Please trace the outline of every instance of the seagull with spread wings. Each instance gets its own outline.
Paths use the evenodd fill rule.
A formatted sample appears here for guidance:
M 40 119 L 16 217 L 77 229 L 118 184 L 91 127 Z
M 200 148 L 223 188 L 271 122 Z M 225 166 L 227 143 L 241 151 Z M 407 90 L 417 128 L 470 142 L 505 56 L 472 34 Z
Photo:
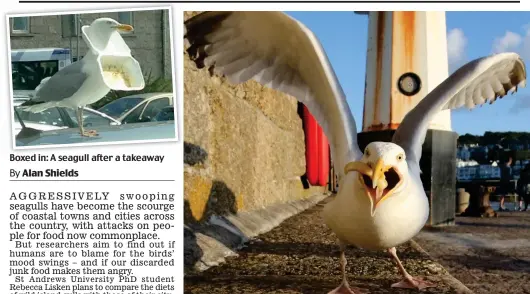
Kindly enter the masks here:
M 198 66 L 213 68 L 214 72 L 226 76 L 231 83 L 241 83 L 252 79 L 266 86 L 287 93 L 306 105 L 323 129 L 329 140 L 332 156 L 339 174 L 339 189 L 335 198 L 324 207 L 323 214 L 324 223 L 336 234 L 340 248 L 340 261 L 342 276 L 342 284 L 328 294 L 355 293 L 347 283 L 345 248 L 347 244 L 371 250 L 387 250 L 393 258 L 403 279 L 391 287 L 424 289 L 435 284 L 412 276 L 406 271 L 396 253 L 395 247 L 412 239 L 425 226 L 429 213 L 429 203 L 421 182 L 419 162 L 426 133 L 433 117 L 442 110 L 459 108 L 464 106 L 468 108 L 494 101 L 516 91 L 518 87 L 526 85 L 526 70 L 523 60 L 516 53 L 502 53 L 474 60 L 461 67 L 422 99 L 405 117 L 393 137 L 392 142 L 372 142 L 362 151 L 358 148 L 356 124 L 338 80 L 320 43 L 312 32 L 300 22 L 282 12 L 204 12 L 185 21 L 185 37 L 188 42 L 188 53 Z

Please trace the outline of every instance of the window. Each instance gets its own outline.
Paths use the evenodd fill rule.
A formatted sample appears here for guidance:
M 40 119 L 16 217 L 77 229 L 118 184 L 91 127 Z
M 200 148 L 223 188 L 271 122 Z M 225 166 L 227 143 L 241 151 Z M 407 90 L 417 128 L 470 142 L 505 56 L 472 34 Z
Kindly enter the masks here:
M 123 124 L 131 123 L 135 123 L 140 121 L 140 117 L 142 113 L 145 108 L 145 103 L 144 103 L 138 107 L 126 116 L 125 117 L 122 121 Z
M 34 113 L 18 108 L 16 110 L 19 114 L 23 121 L 27 123 L 33 123 L 58 127 L 65 127 L 67 126 L 63 120 L 58 108 L 54 107 L 38 113 Z M 18 121 L 18 116 L 15 116 L 15 120 Z
M 12 62 L 12 72 L 13 90 L 34 90 L 40 83 L 42 79 L 52 76 L 59 70 L 58 65 L 58 61 L 54 60 L 49 61 L 36 61 L 16 62 Z
M 106 125 L 110 125 L 113 121 L 105 117 L 99 115 L 86 109 L 84 109 L 83 114 L 83 126 L 86 127 L 92 127 Z M 77 115 L 76 111 L 69 108 L 63 108 L 65 109 L 76 126 L 77 127 L 78 126 Z
M 122 24 L 127 24 L 133 26 L 133 12 L 131 11 L 127 11 L 129 12 L 118 12 L 118 17 L 117 21 Z M 133 32 L 131 32 L 120 32 L 123 34 L 129 34 Z
M 129 111 L 134 108 L 139 104 L 144 101 L 144 98 L 136 97 L 126 97 L 119 99 L 115 100 L 107 104 L 99 109 L 97 110 L 108 115 L 116 119 L 119 119 L 123 115 Z M 143 106 L 139 108 L 143 109 Z
M 155 116 L 155 117 L 150 120 L 152 121 L 173 121 L 174 119 L 174 110 L 173 106 L 169 106 L 164 108 Z
M 169 98 L 159 98 L 161 99 L 157 99 L 150 102 L 149 103 L 145 109 L 141 117 L 142 122 L 143 121 L 150 121 L 164 108 L 170 105 L 170 101 Z
M 11 30 L 14 33 L 19 33 L 21 34 L 25 33 L 29 33 L 29 17 L 14 17 L 12 18 L 11 27 L 12 25 Z

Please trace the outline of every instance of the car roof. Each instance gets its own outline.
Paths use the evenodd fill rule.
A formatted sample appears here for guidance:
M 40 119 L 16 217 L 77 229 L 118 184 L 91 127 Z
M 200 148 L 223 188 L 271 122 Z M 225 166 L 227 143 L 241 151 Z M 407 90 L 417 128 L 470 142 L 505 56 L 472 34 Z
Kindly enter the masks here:
M 175 125 L 174 121 L 167 121 L 165 122 L 153 122 L 128 124 L 117 126 L 98 126 L 90 128 L 97 130 L 99 135 L 94 137 L 80 137 L 78 128 L 72 128 L 56 130 L 52 130 L 44 132 L 38 132 L 28 137 L 22 138 L 16 137 L 16 146 L 56 145 L 79 143 L 87 143 L 131 141 L 146 140 L 175 139 L 176 135 Z
M 173 93 L 171 92 L 155 92 L 153 93 L 145 93 L 135 94 L 127 96 L 121 97 L 119 99 L 138 98 L 147 99 L 151 99 L 166 96 L 173 96 Z

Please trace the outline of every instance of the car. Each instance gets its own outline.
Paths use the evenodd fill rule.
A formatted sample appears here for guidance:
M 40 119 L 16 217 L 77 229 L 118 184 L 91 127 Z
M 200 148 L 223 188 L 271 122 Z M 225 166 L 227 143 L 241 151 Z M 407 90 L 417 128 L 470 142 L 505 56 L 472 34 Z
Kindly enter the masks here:
M 18 100 L 28 100 L 33 98 L 34 96 L 34 92 L 36 91 L 26 90 L 14 90 L 13 93 L 13 97 L 15 101 Z
M 33 96 L 32 91 L 14 91 L 13 96 L 13 104 L 14 106 L 18 106 L 23 103 L 33 98 Z
M 15 143 L 17 147 L 45 146 L 87 143 L 104 143 L 124 141 L 155 140 L 172 139 L 176 138 L 175 121 L 163 121 L 161 122 L 150 122 L 144 123 L 124 124 L 115 126 L 107 125 L 99 125 L 90 129 L 98 131 L 98 136 L 90 137 L 81 136 L 77 128 L 71 128 L 47 131 L 42 131 L 26 128 L 17 135 L 15 139 Z
M 164 108 L 169 107 L 173 107 L 174 103 L 173 93 L 165 92 L 159 92 L 157 93 L 148 93 L 132 95 L 120 98 L 105 105 L 97 110 L 125 124 L 143 122 L 149 122 Z
M 47 131 L 70 128 L 78 128 L 77 116 L 75 110 L 63 107 L 53 107 L 38 113 L 34 113 L 26 111 L 16 106 L 21 105 L 20 101 L 15 101 L 15 120 L 13 124 L 13 131 L 16 136 L 22 129 L 20 119 L 22 119 L 26 127 L 42 131 Z M 121 123 L 113 118 L 105 114 L 93 109 L 85 107 L 83 113 L 83 122 L 85 127 L 91 127 L 103 125 L 120 125 Z

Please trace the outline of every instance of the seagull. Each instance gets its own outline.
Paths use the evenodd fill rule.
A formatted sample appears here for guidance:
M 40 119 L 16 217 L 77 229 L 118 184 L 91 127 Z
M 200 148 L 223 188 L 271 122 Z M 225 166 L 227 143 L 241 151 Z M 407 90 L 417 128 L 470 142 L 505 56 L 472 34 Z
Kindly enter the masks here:
M 229 82 L 237 84 L 251 80 L 293 96 L 306 105 L 323 129 L 329 140 L 332 155 L 338 171 L 339 188 L 333 200 L 326 204 L 322 213 L 323 222 L 336 234 L 340 250 L 340 264 L 342 276 L 342 284 L 327 294 L 355 293 L 347 282 L 345 249 L 348 244 L 369 250 L 386 250 L 394 260 L 403 279 L 391 287 L 421 289 L 434 286 L 433 283 L 409 275 L 397 255 L 396 247 L 410 240 L 424 227 L 429 215 L 429 203 L 421 181 L 419 163 L 427 130 L 435 115 L 443 110 L 465 107 L 471 109 L 475 106 L 493 102 L 526 85 L 526 71 L 524 62 L 517 53 L 502 53 L 473 60 L 460 68 L 440 84 L 407 113 L 390 142 L 371 142 L 363 151 L 358 147 L 356 123 L 352 115 L 344 93 L 323 48 L 314 34 L 299 21 L 282 12 L 223 12 L 204 12 L 185 21 L 185 37 L 189 56 L 199 68 L 208 67 L 218 74 L 225 76 Z
M 60 70 L 55 74 L 42 80 L 35 90 L 34 98 L 20 105 L 21 108 L 27 111 L 37 113 L 53 107 L 65 107 L 77 110 L 77 119 L 81 135 L 91 137 L 98 135 L 95 130 L 85 130 L 83 124 L 83 108 L 87 105 L 97 102 L 106 95 L 110 90 L 120 86 L 120 81 L 127 80 L 124 73 L 120 73 L 112 75 L 108 75 L 106 69 L 102 69 L 100 59 L 103 52 L 100 46 L 109 47 L 112 36 L 119 33 L 119 31 L 133 31 L 132 25 L 121 24 L 110 18 L 99 18 L 92 22 L 90 26 L 83 26 L 83 36 L 90 49 L 87 53 L 84 58 L 69 65 Z M 89 36 L 85 33 L 89 27 L 92 34 Z M 100 47 L 92 46 L 97 43 Z

